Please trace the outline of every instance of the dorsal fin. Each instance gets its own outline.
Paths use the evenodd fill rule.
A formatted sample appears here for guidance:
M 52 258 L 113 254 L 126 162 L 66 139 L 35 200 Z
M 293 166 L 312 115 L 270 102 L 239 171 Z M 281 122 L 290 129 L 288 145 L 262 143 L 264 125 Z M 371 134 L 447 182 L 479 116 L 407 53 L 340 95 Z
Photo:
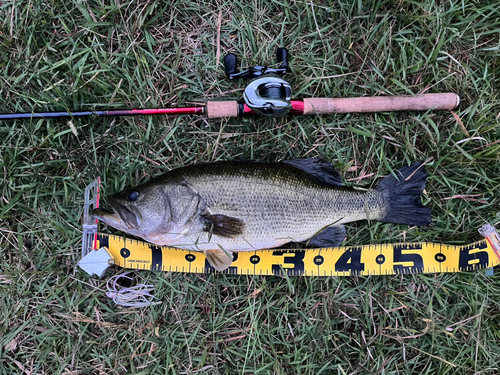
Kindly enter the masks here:
M 335 169 L 332 164 L 327 161 L 323 159 L 317 158 L 301 158 L 283 161 L 285 163 L 293 166 L 303 171 L 309 175 L 312 179 L 318 182 L 330 185 L 337 186 L 342 186 L 342 179 L 339 173 Z

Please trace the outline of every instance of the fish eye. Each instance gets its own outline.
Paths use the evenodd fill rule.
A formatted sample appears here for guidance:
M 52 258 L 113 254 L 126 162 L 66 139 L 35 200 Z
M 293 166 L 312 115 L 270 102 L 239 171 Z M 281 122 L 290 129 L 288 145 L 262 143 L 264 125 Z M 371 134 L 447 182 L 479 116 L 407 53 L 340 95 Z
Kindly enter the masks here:
M 133 202 L 136 201 L 139 195 L 139 192 L 135 190 L 133 190 L 128 193 L 128 199 Z

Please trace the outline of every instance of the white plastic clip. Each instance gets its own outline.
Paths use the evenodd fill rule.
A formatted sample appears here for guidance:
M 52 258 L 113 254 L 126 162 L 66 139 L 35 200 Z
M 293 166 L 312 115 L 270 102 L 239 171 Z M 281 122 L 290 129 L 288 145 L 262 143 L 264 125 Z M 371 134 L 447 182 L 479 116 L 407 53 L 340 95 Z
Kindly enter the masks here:
M 112 264 L 113 258 L 108 252 L 106 248 L 104 246 L 98 250 L 92 250 L 79 261 L 78 264 L 79 267 L 86 272 L 91 276 L 96 275 L 101 279 L 104 275 L 104 274 L 108 267 Z

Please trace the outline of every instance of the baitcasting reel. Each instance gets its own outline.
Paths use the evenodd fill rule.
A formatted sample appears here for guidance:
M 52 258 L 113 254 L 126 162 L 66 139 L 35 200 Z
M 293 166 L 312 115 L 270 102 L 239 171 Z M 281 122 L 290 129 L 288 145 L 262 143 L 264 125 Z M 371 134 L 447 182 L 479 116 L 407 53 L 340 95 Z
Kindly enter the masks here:
M 246 88 L 243 95 L 245 101 L 248 107 L 258 114 L 269 117 L 279 117 L 284 116 L 289 113 L 292 108 L 291 100 L 292 92 L 291 85 L 279 76 L 284 74 L 289 70 L 288 59 L 288 52 L 286 48 L 277 48 L 277 60 L 281 63 L 281 67 L 277 69 L 271 68 L 264 66 L 256 66 L 238 73 L 238 60 L 235 54 L 230 53 L 224 57 L 224 64 L 227 77 L 232 80 L 236 78 L 249 79 L 253 79 Z

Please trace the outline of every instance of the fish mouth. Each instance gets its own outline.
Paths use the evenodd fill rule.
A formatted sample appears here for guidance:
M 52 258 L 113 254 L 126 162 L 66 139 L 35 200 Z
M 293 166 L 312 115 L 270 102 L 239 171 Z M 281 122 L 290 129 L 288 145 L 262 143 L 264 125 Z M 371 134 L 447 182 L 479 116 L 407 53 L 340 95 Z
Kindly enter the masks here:
M 139 215 L 135 213 L 130 209 L 120 204 L 110 197 L 109 200 L 109 204 L 113 210 L 110 210 L 99 208 L 93 210 L 92 214 L 98 219 L 109 225 L 110 225 L 118 229 L 129 229 L 127 230 L 136 229 L 139 227 L 141 221 Z

